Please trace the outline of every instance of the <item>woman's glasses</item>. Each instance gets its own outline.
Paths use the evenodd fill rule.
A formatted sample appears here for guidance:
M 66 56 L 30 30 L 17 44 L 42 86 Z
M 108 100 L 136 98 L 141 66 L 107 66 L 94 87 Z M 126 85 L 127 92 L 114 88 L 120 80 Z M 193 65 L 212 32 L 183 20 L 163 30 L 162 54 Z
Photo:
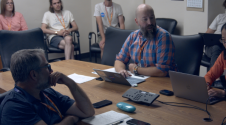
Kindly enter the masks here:
M 226 42 L 226 40 L 221 38 L 219 41 L 223 44 L 225 44 Z

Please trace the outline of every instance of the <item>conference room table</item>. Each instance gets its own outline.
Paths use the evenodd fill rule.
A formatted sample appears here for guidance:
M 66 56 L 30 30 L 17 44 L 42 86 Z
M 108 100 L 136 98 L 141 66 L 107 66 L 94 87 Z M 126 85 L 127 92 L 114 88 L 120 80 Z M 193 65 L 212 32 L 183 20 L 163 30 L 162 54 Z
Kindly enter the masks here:
M 226 102 L 224 101 L 218 103 L 213 105 L 208 105 L 208 110 L 211 114 L 212 122 L 207 122 L 203 121 L 203 118 L 207 118 L 208 116 L 206 112 L 191 108 L 177 107 L 165 105 L 155 100 L 150 106 L 139 104 L 129 101 L 121 96 L 132 86 L 129 86 L 113 83 L 102 81 L 92 80 L 78 85 L 86 92 L 92 103 L 98 102 L 106 99 L 112 101 L 113 103 L 112 105 L 106 106 L 95 110 L 95 115 L 97 115 L 108 111 L 113 110 L 117 112 L 126 114 L 133 118 L 150 123 L 152 125 L 220 125 L 223 119 L 226 115 Z M 87 62 L 80 61 L 74 60 L 66 60 L 62 61 L 50 63 L 54 72 L 57 71 L 64 73 L 65 75 L 69 75 L 74 73 L 87 76 L 98 77 L 98 75 L 92 73 L 94 68 L 103 70 L 104 69 L 113 68 L 109 66 Z M 150 77 L 144 82 L 139 84 L 135 88 L 143 91 L 155 93 L 159 94 L 159 91 L 163 89 L 172 90 L 171 83 L 169 77 Z M 173 96 L 160 95 L 157 100 L 164 102 L 172 102 L 185 103 L 197 106 L 201 108 L 205 109 L 205 104 Z M 11 75 L 10 71 L 6 72 L 0 73 L 0 88 L 6 91 L 11 90 L 15 84 Z M 125 112 L 117 108 L 116 104 L 119 102 L 123 102 L 128 103 L 136 107 L 136 112 L 132 113 Z M 73 98 L 69 90 L 65 85 L 58 84 L 52 88 L 59 92 L 72 98 Z M 83 124 L 81 121 L 79 124 Z

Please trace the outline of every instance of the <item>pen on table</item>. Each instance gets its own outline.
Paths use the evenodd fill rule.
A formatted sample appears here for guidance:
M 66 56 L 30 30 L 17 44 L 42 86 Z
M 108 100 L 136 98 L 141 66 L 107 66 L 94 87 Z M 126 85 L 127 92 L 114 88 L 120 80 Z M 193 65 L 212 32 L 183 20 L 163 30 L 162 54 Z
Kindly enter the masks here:
M 124 122 L 123 121 L 123 120 L 116 122 L 110 125 L 118 125 Z

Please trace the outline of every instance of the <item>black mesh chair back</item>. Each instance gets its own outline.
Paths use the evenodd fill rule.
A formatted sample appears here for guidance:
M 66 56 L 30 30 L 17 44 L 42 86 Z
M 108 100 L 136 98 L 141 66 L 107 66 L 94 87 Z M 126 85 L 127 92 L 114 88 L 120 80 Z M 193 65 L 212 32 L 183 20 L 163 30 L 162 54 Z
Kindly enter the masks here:
M 195 75 L 199 75 L 200 66 L 203 52 L 203 48 L 204 44 L 202 37 L 199 34 L 197 35 L 184 36 L 172 35 L 172 38 L 175 45 L 175 61 L 177 65 L 179 73 L 180 72 Z
M 37 29 L 33 29 L 24 31 L 13 31 L 1 30 L 0 33 L 0 48 L 1 58 L 3 66 L 3 68 L 10 68 L 10 64 L 11 56 L 12 54 L 19 50 L 26 49 L 38 49 L 36 48 L 43 49 L 45 52 L 45 56 L 48 61 L 48 56 L 46 48 L 46 45 L 44 41 L 43 32 L 40 28 L 35 28 Z
M 103 56 L 101 62 L 102 64 L 107 65 L 114 66 L 115 59 L 116 57 L 116 53 L 117 55 L 120 51 L 122 47 L 122 46 L 127 38 L 133 30 L 122 30 L 117 28 L 111 27 L 109 27 L 106 31 L 105 35 L 106 39 L 105 44 Z
M 171 34 L 173 34 L 176 26 L 177 25 L 177 21 L 175 19 L 163 18 L 156 18 L 156 24 L 167 31 Z

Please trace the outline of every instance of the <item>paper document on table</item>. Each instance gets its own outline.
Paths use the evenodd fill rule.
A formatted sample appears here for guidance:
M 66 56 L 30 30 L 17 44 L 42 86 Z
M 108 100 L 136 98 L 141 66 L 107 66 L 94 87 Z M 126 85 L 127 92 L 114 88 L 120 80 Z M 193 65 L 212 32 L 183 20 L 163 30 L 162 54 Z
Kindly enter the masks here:
M 136 76 L 129 71 L 128 71 L 132 76 L 131 75 L 132 78 L 145 79 L 149 78 L 151 76 Z M 111 68 L 103 70 L 104 71 L 112 72 L 116 72 L 115 69 L 116 68 Z M 92 72 L 94 74 L 98 74 L 96 72 Z
M 85 76 L 83 75 L 79 75 L 75 73 L 74 74 L 68 75 L 68 77 L 75 81 L 75 82 L 80 84 L 85 82 L 90 81 L 96 78 L 96 77 Z
M 116 123 L 120 121 L 124 121 L 118 125 L 127 125 L 126 122 L 127 120 L 132 119 L 131 117 L 125 114 L 119 113 L 112 110 L 107 112 L 106 112 L 92 117 L 84 119 L 82 121 L 89 124 L 94 125 L 108 125 Z

